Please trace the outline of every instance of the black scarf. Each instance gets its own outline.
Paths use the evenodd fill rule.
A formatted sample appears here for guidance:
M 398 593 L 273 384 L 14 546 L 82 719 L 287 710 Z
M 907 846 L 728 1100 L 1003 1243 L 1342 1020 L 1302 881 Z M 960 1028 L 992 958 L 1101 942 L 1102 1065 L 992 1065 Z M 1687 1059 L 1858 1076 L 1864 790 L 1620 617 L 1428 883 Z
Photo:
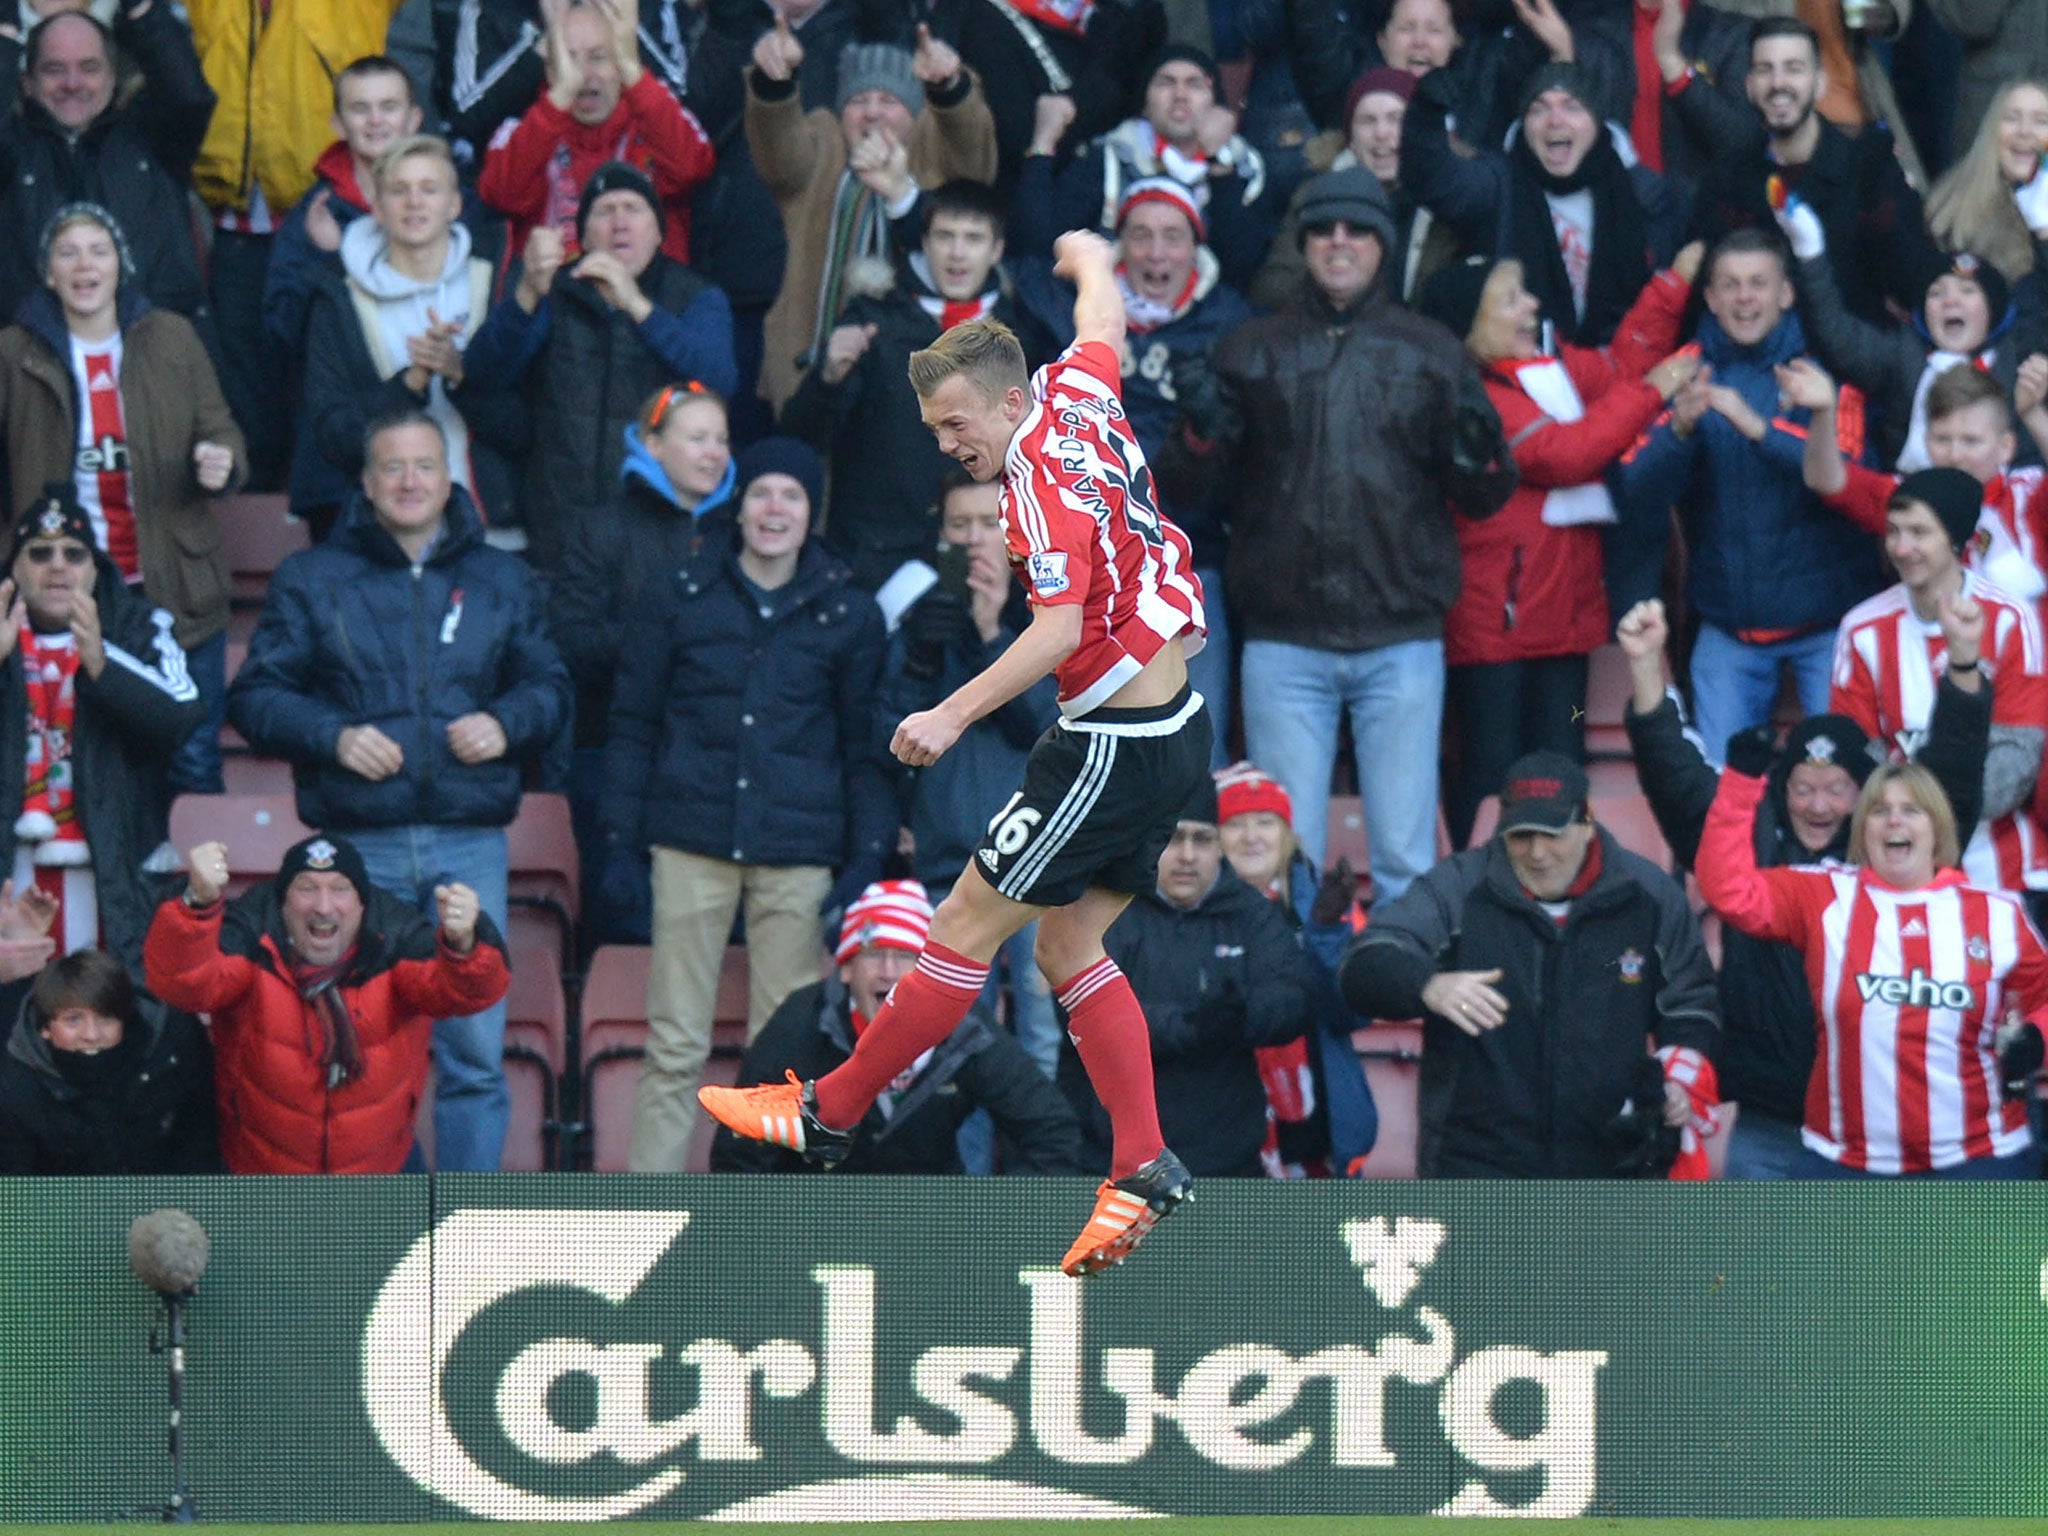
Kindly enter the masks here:
M 1559 339 L 1583 346 L 1606 345 L 1651 276 L 1647 219 L 1622 161 L 1603 125 L 1591 149 L 1571 176 L 1555 177 L 1545 170 L 1524 135 L 1518 133 L 1510 152 L 1511 177 L 1505 239 L 1499 255 L 1522 260 L 1526 289 L 1538 298 Z M 1584 320 L 1579 320 L 1546 194 L 1564 196 L 1590 190 L 1593 204 L 1593 244 L 1587 280 Z

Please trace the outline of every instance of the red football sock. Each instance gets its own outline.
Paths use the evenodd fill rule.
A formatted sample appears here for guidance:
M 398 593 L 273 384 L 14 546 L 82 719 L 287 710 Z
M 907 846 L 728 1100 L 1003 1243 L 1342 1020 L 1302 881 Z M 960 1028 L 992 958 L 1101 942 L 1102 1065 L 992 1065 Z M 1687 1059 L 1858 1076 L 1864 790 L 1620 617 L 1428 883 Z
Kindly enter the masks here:
M 989 973 L 989 964 L 929 942 L 911 972 L 901 978 L 858 1039 L 853 1057 L 815 1083 L 818 1117 L 829 1127 L 841 1130 L 857 1124 L 880 1094 L 925 1051 L 945 1040 L 965 1017 L 981 993 Z
M 1111 1117 L 1113 1137 L 1111 1179 L 1131 1174 L 1162 1151 L 1164 1143 L 1157 1116 L 1149 1030 L 1135 994 L 1114 961 L 1106 957 L 1056 988 L 1057 999 L 1069 1016 L 1069 1032 L 1098 1097 Z

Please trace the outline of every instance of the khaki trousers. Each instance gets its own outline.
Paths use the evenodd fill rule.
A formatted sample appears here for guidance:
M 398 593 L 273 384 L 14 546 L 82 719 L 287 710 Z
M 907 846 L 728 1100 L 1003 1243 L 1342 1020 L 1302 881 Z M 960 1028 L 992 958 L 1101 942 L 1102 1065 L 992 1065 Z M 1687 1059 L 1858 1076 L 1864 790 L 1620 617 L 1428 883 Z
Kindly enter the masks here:
M 736 911 L 744 903 L 749 975 L 748 1037 L 751 1041 L 790 993 L 821 979 L 820 908 L 831 887 L 831 872 L 823 866 L 751 867 L 656 846 L 652 850 L 653 919 L 646 1055 L 638 1082 L 628 1164 L 633 1172 L 681 1172 L 686 1164 L 698 1110 L 696 1092 L 710 1048 L 721 964 Z

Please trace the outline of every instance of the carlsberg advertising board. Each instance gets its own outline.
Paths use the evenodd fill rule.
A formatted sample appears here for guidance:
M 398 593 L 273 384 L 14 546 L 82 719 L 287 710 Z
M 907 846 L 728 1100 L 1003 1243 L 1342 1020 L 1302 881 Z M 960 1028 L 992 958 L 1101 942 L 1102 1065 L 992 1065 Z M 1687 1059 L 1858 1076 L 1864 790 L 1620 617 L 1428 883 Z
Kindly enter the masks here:
M 107 1519 L 162 1503 L 162 1366 L 143 1349 L 153 1301 L 125 1270 L 127 1222 L 163 1204 L 190 1210 L 210 1231 L 214 1260 L 191 1311 L 187 1430 L 195 1491 L 206 1519 L 1072 1517 L 1215 1513 L 2048 1516 L 2048 1193 L 2032 1188 L 1296 1185 L 1213 1182 L 1125 1268 L 1081 1283 L 1055 1267 L 1089 1192 L 1061 1181 L 456 1177 L 368 1180 L 0 1181 L 0 1520 Z

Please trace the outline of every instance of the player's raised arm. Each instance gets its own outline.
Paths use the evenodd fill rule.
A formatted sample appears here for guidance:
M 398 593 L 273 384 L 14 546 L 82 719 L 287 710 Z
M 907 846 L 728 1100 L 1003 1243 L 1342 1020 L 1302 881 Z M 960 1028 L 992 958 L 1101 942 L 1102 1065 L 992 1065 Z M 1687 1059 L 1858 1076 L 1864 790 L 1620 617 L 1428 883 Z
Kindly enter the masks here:
M 1069 231 L 1055 241 L 1055 274 L 1072 281 L 1078 290 L 1073 313 L 1077 344 L 1095 341 L 1107 344 L 1121 357 L 1126 328 L 1124 305 L 1115 277 L 1115 248 L 1108 240 L 1091 231 Z

